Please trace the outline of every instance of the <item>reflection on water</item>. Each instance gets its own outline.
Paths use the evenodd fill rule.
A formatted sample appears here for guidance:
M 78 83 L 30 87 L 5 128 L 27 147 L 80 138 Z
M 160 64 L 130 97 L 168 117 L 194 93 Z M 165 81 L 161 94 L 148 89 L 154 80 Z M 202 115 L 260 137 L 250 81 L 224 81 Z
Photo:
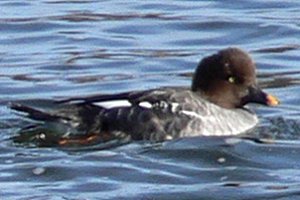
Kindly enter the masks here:
M 299 190 L 299 97 L 299 18 L 300 4 L 295 1 L 243 1 L 235 2 L 222 0 L 208 1 L 99 1 L 89 0 L 85 1 L 43 0 L 32 1 L 2 0 L 0 4 L 1 8 L 0 25 L 0 92 L 1 96 L 0 105 L 1 120 L 0 149 L 0 194 L 2 198 L 9 199 L 252 199 L 299 199 Z M 192 73 L 198 62 L 202 57 L 229 46 L 238 46 L 249 51 L 257 63 L 259 83 L 262 87 L 279 97 L 282 104 L 278 108 L 255 107 L 256 112 L 260 115 L 261 125 L 248 134 L 262 139 L 230 138 L 188 138 L 159 144 L 139 143 L 131 143 L 117 148 L 102 150 L 97 146 L 78 149 L 32 148 L 14 145 L 10 138 L 18 133 L 19 128 L 30 123 L 6 107 L 9 101 L 32 98 L 48 98 L 52 99 L 147 89 L 165 86 L 189 86 Z

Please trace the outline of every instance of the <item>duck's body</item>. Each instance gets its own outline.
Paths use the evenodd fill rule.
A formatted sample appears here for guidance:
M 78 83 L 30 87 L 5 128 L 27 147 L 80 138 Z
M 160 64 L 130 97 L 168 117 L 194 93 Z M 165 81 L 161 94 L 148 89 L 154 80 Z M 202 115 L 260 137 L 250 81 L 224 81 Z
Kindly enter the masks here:
M 17 110 L 27 112 L 30 118 L 41 121 L 53 130 L 61 133 L 52 142 L 61 145 L 86 144 L 98 142 L 106 142 L 114 139 L 121 140 L 143 140 L 162 141 L 180 137 L 226 135 L 234 135 L 242 133 L 254 127 L 258 121 L 256 115 L 243 106 L 251 102 L 269 105 L 275 105 L 279 102 L 273 97 L 264 93 L 256 86 L 255 67 L 247 53 L 235 48 L 229 48 L 202 60 L 196 71 L 191 88 L 164 88 L 145 91 L 131 92 L 113 95 L 102 95 L 85 98 L 75 98 L 62 101 L 32 100 L 12 103 L 12 107 Z

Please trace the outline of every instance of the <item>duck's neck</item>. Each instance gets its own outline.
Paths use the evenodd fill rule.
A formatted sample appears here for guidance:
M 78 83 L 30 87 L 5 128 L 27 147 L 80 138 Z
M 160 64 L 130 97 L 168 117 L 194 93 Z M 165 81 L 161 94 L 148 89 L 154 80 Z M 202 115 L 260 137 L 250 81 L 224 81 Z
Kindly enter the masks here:
M 193 91 L 194 95 L 195 94 L 201 98 L 207 100 L 207 101 L 212 103 L 222 108 L 228 109 L 232 109 L 239 108 L 230 103 L 233 102 L 230 99 L 226 98 L 226 95 L 224 95 L 212 92 L 208 92 L 201 90 L 196 90 L 198 91 Z

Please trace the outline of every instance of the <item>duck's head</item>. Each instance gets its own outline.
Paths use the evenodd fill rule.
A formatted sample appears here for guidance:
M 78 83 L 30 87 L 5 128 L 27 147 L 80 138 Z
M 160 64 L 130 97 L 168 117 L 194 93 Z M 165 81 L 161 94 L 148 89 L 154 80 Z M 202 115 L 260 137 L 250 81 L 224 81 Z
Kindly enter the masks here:
M 248 53 L 238 48 L 228 48 L 223 50 L 222 50 L 217 53 L 202 59 L 197 68 L 193 78 L 192 87 L 192 91 L 201 94 L 208 100 L 224 108 L 240 108 L 249 103 L 256 103 L 270 106 L 274 106 L 280 104 L 277 98 L 264 92 L 258 87 L 256 79 L 256 66 Z

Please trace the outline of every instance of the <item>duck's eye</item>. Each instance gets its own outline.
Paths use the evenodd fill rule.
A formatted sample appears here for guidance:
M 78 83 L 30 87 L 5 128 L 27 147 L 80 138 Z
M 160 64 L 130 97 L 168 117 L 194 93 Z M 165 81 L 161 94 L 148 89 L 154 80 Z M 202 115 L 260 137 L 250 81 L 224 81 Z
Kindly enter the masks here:
M 229 83 L 235 84 L 236 82 L 236 77 L 232 76 L 229 76 L 228 79 L 227 79 Z

